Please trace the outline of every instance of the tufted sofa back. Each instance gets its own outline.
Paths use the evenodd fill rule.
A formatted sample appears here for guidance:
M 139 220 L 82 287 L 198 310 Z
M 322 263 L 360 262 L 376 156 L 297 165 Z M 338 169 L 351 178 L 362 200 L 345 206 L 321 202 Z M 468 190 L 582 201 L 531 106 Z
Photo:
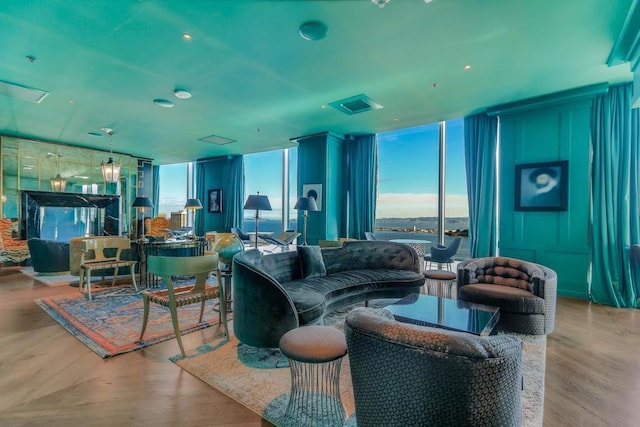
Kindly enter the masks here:
M 408 270 L 420 273 L 420 261 L 415 250 L 408 246 L 398 243 L 377 240 L 375 241 L 365 241 L 357 240 L 355 241 L 346 241 L 342 247 L 327 248 L 323 248 L 322 252 L 325 266 L 328 274 L 349 270 L 360 269 L 383 269 Z
M 464 274 L 468 274 L 467 283 L 471 284 L 478 283 L 496 284 L 497 285 L 508 286 L 534 292 L 537 287 L 540 280 L 544 278 L 545 274 L 540 267 L 532 263 L 516 259 L 503 257 L 489 257 L 474 259 L 468 263 Z

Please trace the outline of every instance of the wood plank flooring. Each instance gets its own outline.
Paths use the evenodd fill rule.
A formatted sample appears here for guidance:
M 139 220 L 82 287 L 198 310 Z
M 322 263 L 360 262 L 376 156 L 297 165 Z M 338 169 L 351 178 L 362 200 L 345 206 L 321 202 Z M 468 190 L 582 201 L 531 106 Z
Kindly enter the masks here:
M 3 267 L 0 271 L 0 426 L 73 426 L 81 424 L 95 426 L 264 426 L 270 425 L 252 412 L 208 386 L 170 362 L 168 358 L 179 351 L 174 340 L 107 360 L 102 359 L 65 331 L 32 301 L 37 298 L 78 292 L 76 288 L 44 286 L 23 275 L 15 267 Z M 639 424 L 640 392 L 640 310 L 619 309 L 591 304 L 585 301 L 560 298 L 557 311 L 556 330 L 548 337 L 544 426 L 634 426 Z M 212 338 L 214 331 L 210 328 L 183 336 L 185 347 L 189 349 Z

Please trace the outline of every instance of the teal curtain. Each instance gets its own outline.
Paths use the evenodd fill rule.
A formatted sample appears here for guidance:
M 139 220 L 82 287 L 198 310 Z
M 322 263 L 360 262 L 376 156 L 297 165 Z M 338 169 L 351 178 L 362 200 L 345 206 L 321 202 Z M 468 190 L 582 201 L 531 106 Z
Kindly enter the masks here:
M 370 135 L 352 136 L 348 146 L 348 186 L 348 209 L 349 237 L 364 239 L 364 232 L 374 230 L 377 188 L 377 138 L 375 134 Z
M 203 209 L 199 209 L 200 212 L 196 211 L 195 215 L 194 232 L 196 236 L 203 236 L 205 233 L 205 216 L 207 213 L 207 206 L 208 196 L 206 186 L 206 162 L 198 161 L 195 164 L 195 197 L 203 204 Z
M 156 217 L 159 212 L 159 206 L 158 208 L 159 200 L 160 189 L 159 176 L 159 172 L 160 166 L 156 165 L 153 165 L 152 168 L 153 191 L 152 198 L 152 202 L 154 206 L 153 211 L 152 217 Z
M 465 159 L 469 208 L 469 234 L 470 254 L 471 258 L 492 256 L 496 255 L 497 239 L 497 208 L 496 203 L 497 181 L 496 177 L 497 165 L 496 159 L 497 145 L 497 117 L 492 117 L 485 114 L 478 114 L 464 118 Z
M 227 189 L 223 193 L 223 198 L 225 229 L 228 233 L 232 227 L 242 227 L 243 219 L 243 209 L 245 196 L 244 193 L 244 177 L 243 156 L 235 156 L 230 158 L 228 163 L 227 182 L 223 188 Z
M 595 302 L 620 307 L 640 307 L 638 275 L 631 272 L 636 268 L 631 266 L 630 244 L 640 242 L 639 227 L 638 169 L 640 165 L 639 150 L 639 131 L 640 113 L 638 109 L 631 110 L 630 105 L 632 90 L 631 84 L 612 86 L 607 93 L 596 98 L 594 102 L 591 128 L 593 149 L 592 180 L 592 191 L 593 233 L 591 299 Z

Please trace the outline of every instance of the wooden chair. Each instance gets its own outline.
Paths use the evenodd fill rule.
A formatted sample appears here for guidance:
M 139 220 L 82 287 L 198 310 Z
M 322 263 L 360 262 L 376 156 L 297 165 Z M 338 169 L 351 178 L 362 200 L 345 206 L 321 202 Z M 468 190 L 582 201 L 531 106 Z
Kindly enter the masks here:
M 132 260 L 120 260 L 122 250 L 130 248 L 130 240 L 125 237 L 101 237 L 93 239 L 89 238 L 82 241 L 82 248 L 80 264 L 79 291 L 82 293 L 86 283 L 86 288 L 89 300 L 92 300 L 91 289 L 91 274 L 93 270 L 102 270 L 102 282 L 104 285 L 105 277 L 105 271 L 113 270 L 113 275 L 112 284 L 114 286 L 118 275 L 120 267 L 129 267 L 133 285 L 137 293 L 138 290 L 135 275 L 135 266 L 138 261 Z
M 181 338 L 177 312 L 176 308 L 197 303 L 201 304 L 199 324 L 202 320 L 206 301 L 217 298 L 221 301 L 225 301 L 224 286 L 219 286 L 222 282 L 220 272 L 218 268 L 218 253 L 208 255 L 187 257 L 148 256 L 148 272 L 160 276 L 167 289 L 151 290 L 144 290 L 142 293 L 144 304 L 143 322 L 139 340 L 143 339 L 148 319 L 150 301 L 169 308 L 176 337 L 182 356 L 186 356 Z M 195 274 L 195 284 L 174 287 L 173 276 L 189 276 Z M 219 307 L 219 320 L 223 327 L 226 339 L 229 337 L 226 314 L 226 304 L 222 303 Z M 216 272 L 217 286 L 210 285 L 206 282 L 212 272 Z

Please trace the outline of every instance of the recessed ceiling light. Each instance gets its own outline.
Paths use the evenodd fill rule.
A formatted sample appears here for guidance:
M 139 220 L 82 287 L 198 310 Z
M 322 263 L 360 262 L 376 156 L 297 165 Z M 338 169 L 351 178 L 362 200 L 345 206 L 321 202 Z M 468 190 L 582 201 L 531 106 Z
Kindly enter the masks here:
M 163 99 L 154 99 L 153 103 L 154 102 L 157 105 L 166 108 L 170 108 L 174 107 L 174 106 L 173 102 Z
M 182 36 L 183 39 L 186 40 L 192 40 L 192 36 L 188 33 L 183 33 Z
M 464 68 L 465 70 L 469 70 L 471 69 L 471 65 L 465 65 Z
M 307 21 L 300 25 L 299 30 L 300 36 L 307 40 L 316 41 L 324 39 L 327 35 L 328 31 L 327 25 L 319 21 Z
M 175 89 L 174 94 L 177 98 L 182 99 L 188 99 L 192 96 L 190 92 L 184 89 Z
M 75 104 L 75 101 L 71 99 L 67 101 L 69 102 L 67 103 L 71 104 Z

